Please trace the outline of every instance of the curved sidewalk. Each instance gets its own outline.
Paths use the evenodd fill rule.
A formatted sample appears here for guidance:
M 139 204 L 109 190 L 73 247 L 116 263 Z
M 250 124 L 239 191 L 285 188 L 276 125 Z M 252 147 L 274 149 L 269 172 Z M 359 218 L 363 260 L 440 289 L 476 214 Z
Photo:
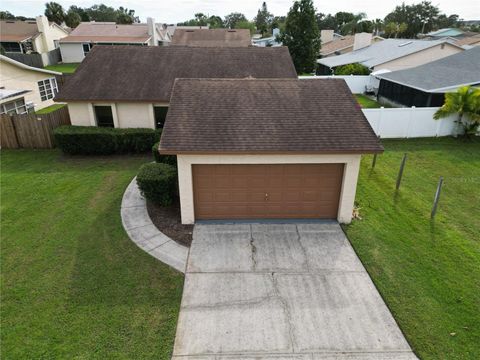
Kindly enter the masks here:
M 179 244 L 158 230 L 151 220 L 148 214 L 145 201 L 138 188 L 135 177 L 128 186 L 123 196 L 121 207 L 121 215 L 123 226 L 131 240 L 139 247 L 162 262 L 185 274 L 186 265 L 189 249 L 185 246 Z

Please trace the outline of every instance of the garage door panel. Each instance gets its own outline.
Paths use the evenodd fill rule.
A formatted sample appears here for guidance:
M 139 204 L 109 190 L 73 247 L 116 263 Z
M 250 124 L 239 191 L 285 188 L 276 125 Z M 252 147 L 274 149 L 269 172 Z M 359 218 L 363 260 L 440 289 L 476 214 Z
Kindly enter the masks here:
M 195 215 L 197 219 L 234 219 L 263 218 L 336 218 L 343 174 L 343 164 L 297 164 L 247 165 L 193 165 L 193 176 Z

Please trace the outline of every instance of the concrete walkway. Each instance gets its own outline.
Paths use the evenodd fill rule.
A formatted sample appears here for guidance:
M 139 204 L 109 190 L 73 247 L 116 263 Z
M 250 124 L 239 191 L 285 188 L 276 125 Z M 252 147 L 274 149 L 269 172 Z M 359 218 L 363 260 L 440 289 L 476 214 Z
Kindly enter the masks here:
M 184 274 L 189 250 L 187 247 L 179 244 L 158 230 L 149 217 L 146 206 L 146 202 L 139 190 L 136 181 L 135 177 L 127 188 L 122 199 L 121 212 L 122 222 L 125 230 L 130 238 L 135 244 L 155 258 L 181 272 Z
M 173 359 L 227 359 L 392 359 L 416 359 L 389 311 L 339 226 L 333 224 L 264 224 L 196 225 L 187 266 L 186 278 L 175 342 Z

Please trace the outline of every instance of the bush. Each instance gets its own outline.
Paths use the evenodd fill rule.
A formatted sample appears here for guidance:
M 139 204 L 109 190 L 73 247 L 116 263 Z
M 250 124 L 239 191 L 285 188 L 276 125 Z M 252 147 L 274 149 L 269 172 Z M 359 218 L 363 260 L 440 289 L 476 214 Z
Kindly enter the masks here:
M 337 67 L 334 72 L 335 75 L 368 75 L 370 74 L 370 70 L 365 66 L 361 64 L 357 63 L 351 63 L 353 64 L 349 64 Z
M 54 129 L 54 135 L 56 144 L 63 152 L 68 154 L 95 155 L 102 155 L 128 153 L 140 153 L 149 151 L 154 143 L 158 140 L 159 132 L 152 129 L 134 128 L 129 129 L 80 126 L 62 126 Z
M 159 145 L 159 141 L 153 145 L 152 149 L 152 153 L 156 163 L 163 163 L 171 165 L 175 167 L 177 167 L 176 155 L 161 155 L 158 150 Z
M 141 192 L 146 199 L 163 206 L 171 205 L 177 193 L 177 170 L 171 165 L 160 163 L 149 163 L 142 166 L 137 176 L 137 183 Z

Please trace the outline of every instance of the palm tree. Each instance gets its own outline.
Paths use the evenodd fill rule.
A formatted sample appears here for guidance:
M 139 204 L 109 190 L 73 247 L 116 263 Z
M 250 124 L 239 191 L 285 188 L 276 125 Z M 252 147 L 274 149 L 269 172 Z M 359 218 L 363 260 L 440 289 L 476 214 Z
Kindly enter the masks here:
M 436 120 L 447 117 L 454 114 L 458 114 L 458 118 L 456 121 L 463 129 L 463 133 L 467 136 L 476 134 L 478 128 L 480 124 L 480 89 L 469 86 L 460 87 L 456 92 L 454 92 L 445 94 L 445 101 L 443 106 L 439 109 L 438 109 L 434 115 L 434 119 Z
M 362 13 L 355 14 L 352 19 L 352 20 L 345 24 L 342 28 L 342 33 L 354 35 L 360 28 L 360 24 L 366 17 L 366 13 L 360 12 Z
M 48 20 L 54 22 L 59 25 L 61 25 L 65 18 L 65 13 L 63 7 L 59 4 L 55 2 L 49 2 L 45 4 L 45 11 L 44 13 Z

